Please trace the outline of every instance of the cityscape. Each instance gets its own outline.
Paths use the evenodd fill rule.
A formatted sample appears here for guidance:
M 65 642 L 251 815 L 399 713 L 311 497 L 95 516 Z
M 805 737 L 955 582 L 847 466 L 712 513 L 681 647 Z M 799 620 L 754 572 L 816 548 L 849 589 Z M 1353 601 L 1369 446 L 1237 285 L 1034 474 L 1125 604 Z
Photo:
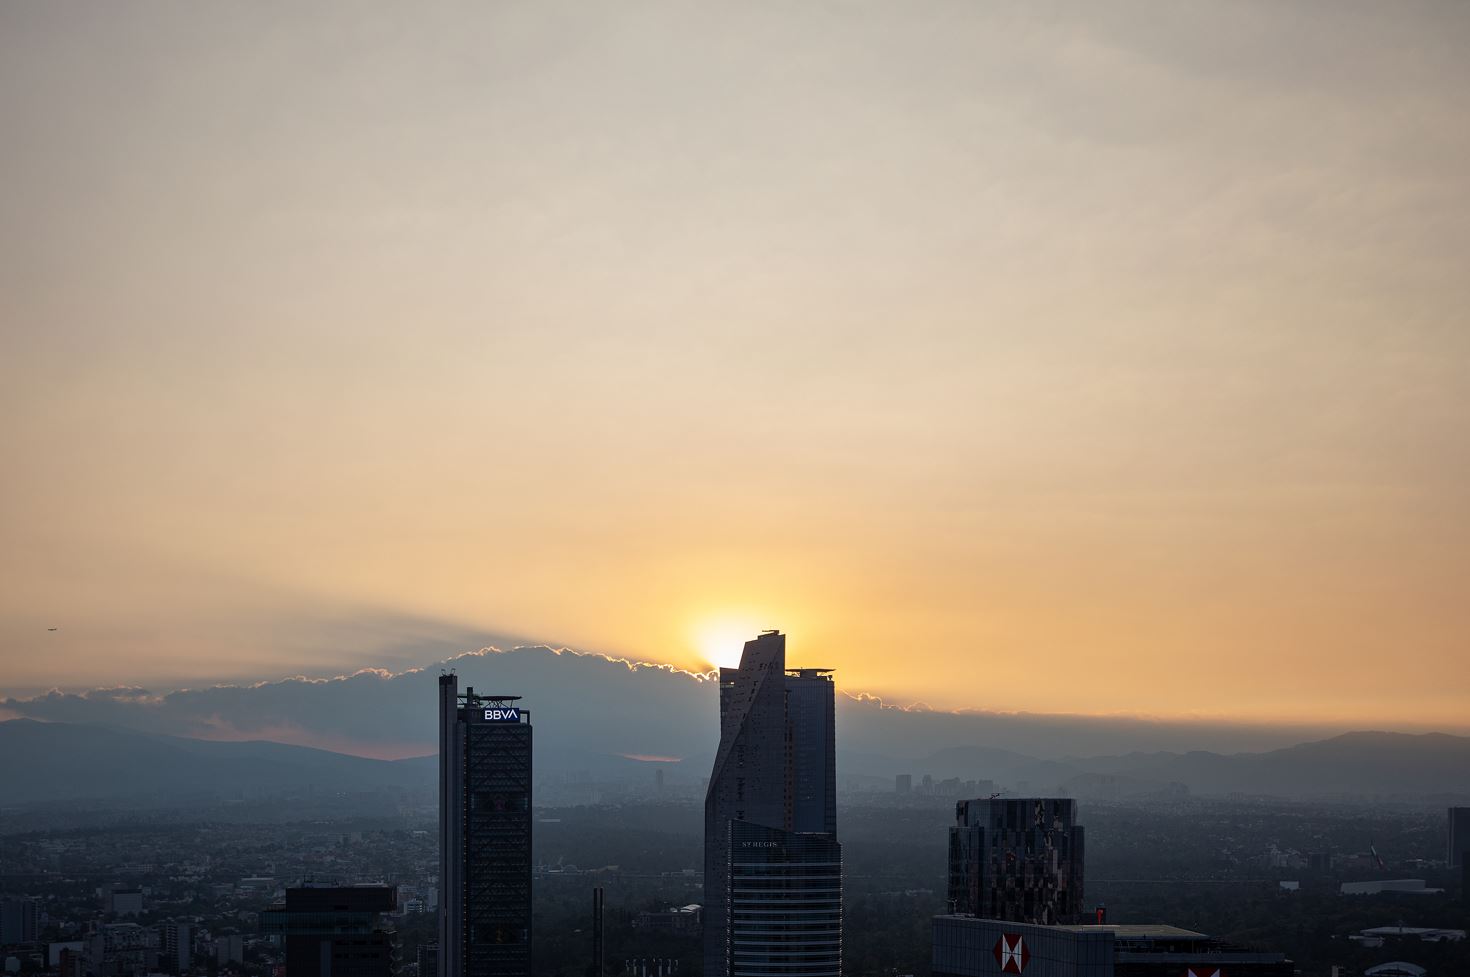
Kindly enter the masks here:
M 1470 0 L 0 0 L 0 977 L 1470 977 Z
M 1021 793 L 1026 785 L 904 771 L 882 786 L 855 779 L 842 790 L 834 672 L 787 662 L 786 634 L 767 630 L 747 640 L 737 666 L 718 670 L 718 748 L 699 790 L 672 777 L 664 763 L 647 763 L 642 782 L 587 783 L 587 773 L 538 778 L 534 698 L 462 687 L 453 667 L 437 674 L 438 699 L 417 704 L 438 716 L 437 790 L 235 792 L 161 807 L 139 795 L 106 803 L 31 804 L 0 809 L 5 971 L 29 977 L 437 977 L 552 974 L 586 977 L 928 975 L 1240 975 L 1456 973 L 1470 961 L 1464 921 L 1470 870 L 1470 805 L 1436 809 L 1428 796 L 1297 798 L 1243 794 L 1195 798 L 1183 784 L 1126 800 Z

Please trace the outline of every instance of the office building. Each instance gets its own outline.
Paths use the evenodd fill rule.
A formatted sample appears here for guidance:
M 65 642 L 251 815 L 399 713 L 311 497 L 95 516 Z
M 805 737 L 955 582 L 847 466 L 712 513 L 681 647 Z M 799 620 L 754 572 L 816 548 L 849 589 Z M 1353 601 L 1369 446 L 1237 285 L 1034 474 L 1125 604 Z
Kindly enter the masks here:
M 931 971 L 933 977 L 997 977 L 1008 973 L 1033 977 L 1226 977 L 1293 977 L 1296 965 L 1282 954 L 1250 950 L 1192 931 L 1162 924 L 1045 926 L 969 916 L 945 915 L 934 917 Z
M 1066 798 L 987 798 L 960 802 L 956 808 L 956 825 L 950 829 L 948 897 L 951 913 L 1045 925 L 1076 922 L 1083 911 L 1083 828 L 1076 823 L 1076 801 Z
M 136 923 L 108 923 L 100 925 L 88 942 L 86 969 L 99 977 L 133 977 L 151 972 L 156 966 L 156 936 L 148 929 Z
M 58 952 L 57 959 L 55 966 L 57 977 L 85 977 L 86 971 L 86 956 L 84 951 L 69 945 Z
M 417 947 L 416 956 L 416 971 L 419 977 L 435 977 L 438 971 L 438 944 L 421 944 Z
M 739 667 L 720 669 L 720 742 L 707 790 L 705 812 L 704 974 L 708 977 L 839 977 L 841 970 L 841 849 L 836 839 L 834 687 L 829 669 L 786 669 L 784 636 L 772 630 L 745 644 Z
M 215 936 L 214 941 L 216 964 L 221 967 L 243 963 L 244 957 L 244 937 L 239 934 L 226 934 Z
M 142 888 L 136 886 L 114 885 L 105 892 L 103 902 L 103 910 L 119 916 L 137 916 L 143 914 L 144 904 Z
M 899 774 L 895 776 L 895 794 L 902 796 L 912 794 L 912 774 Z
M 285 902 L 261 912 L 261 931 L 284 945 L 287 977 L 392 977 L 396 970 L 396 936 L 383 917 L 396 909 L 395 889 L 389 885 L 362 886 L 306 886 L 286 889 Z
M 158 966 L 167 974 L 186 974 L 192 965 L 192 936 L 190 924 L 184 922 L 169 921 L 158 925 Z
M 1470 862 L 1470 835 L 1470 807 L 1449 807 L 1448 812 L 1448 831 L 1447 864 L 1450 869 L 1462 868 Z
M 0 945 L 9 945 L 36 941 L 39 930 L 38 921 L 38 904 L 36 900 L 27 898 L 7 898 L 0 901 Z
M 469 687 L 460 695 L 455 674 L 446 674 L 439 681 L 440 739 L 440 778 L 439 977 L 527 977 L 531 972 L 532 896 L 532 732 L 529 711 L 520 707 L 517 696 L 479 696 Z

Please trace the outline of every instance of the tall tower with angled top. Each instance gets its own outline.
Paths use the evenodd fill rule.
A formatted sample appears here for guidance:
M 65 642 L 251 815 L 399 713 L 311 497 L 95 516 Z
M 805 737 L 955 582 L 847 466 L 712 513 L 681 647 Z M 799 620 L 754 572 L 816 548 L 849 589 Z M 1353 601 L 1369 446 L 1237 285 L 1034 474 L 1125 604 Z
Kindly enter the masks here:
M 841 977 L 841 848 L 836 839 L 834 686 L 829 669 L 786 669 L 784 635 L 770 630 L 745 644 L 739 667 L 720 669 L 720 741 L 708 788 L 705 809 L 704 971 L 707 977 Z

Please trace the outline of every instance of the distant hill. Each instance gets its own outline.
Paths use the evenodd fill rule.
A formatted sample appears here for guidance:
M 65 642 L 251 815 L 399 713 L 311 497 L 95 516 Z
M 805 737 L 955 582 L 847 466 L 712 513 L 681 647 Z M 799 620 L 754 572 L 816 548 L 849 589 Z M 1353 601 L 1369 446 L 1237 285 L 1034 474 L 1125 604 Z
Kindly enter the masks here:
M 683 760 L 713 754 L 718 736 L 717 691 L 713 681 L 674 669 L 537 646 L 504 651 L 487 649 L 396 674 L 374 669 L 328 679 L 291 678 L 244 685 L 224 685 L 166 691 L 123 687 L 0 699 L 0 715 L 70 723 L 103 724 L 125 729 L 207 739 L 272 740 L 379 757 L 424 755 L 436 749 L 437 675 L 454 668 L 464 688 L 521 695 L 536 724 L 536 739 L 551 764 L 580 752 L 591 756 L 566 763 L 572 771 L 601 757 L 670 757 Z M 861 757 L 921 758 L 951 747 L 1005 751 L 1026 758 L 1056 759 L 1070 755 L 1116 755 L 1184 747 L 1228 753 L 1277 748 L 1342 733 L 1342 728 L 1265 726 L 1107 717 L 894 708 L 876 699 L 838 694 L 837 709 L 839 748 Z M 858 761 L 851 772 L 861 774 L 868 765 Z M 953 776 L 965 771 L 957 756 Z M 892 776 L 878 768 L 872 775 Z
M 95 725 L 44 723 L 21 719 L 0 723 L 0 803 L 103 799 L 165 804 L 289 793 L 322 794 L 390 788 L 419 789 L 432 787 L 438 774 L 434 764 L 377 760 L 271 742 L 215 742 L 149 734 Z
M 420 757 L 436 751 L 437 676 L 448 668 L 481 693 L 521 694 L 533 718 L 539 777 L 651 782 L 655 764 L 686 791 L 707 776 L 718 736 L 716 683 L 677 669 L 531 646 L 510 651 L 487 649 L 402 673 L 370 670 L 330 679 L 302 679 L 168 691 L 122 688 L 0 699 L 0 714 L 45 721 L 0 724 L 0 800 L 224 790 L 269 785 L 326 790 L 433 784 L 433 761 L 406 762 L 403 767 L 361 756 Z M 1288 796 L 1470 793 L 1470 738 L 1438 734 L 1352 733 L 1316 727 L 1276 727 L 1122 718 L 893 708 L 873 698 L 838 693 L 837 704 L 838 784 L 880 789 L 897 774 L 992 781 L 1010 791 L 1057 792 L 1104 798 L 1180 792 L 1273 794 Z M 74 730 L 107 726 L 106 734 Z
M 839 784 L 853 780 L 879 787 L 897 773 L 967 780 L 991 779 L 1008 792 L 1061 793 L 1086 799 L 1128 799 L 1160 794 L 1226 795 L 1235 793 L 1289 797 L 1470 795 L 1470 737 L 1361 732 L 1272 751 L 1226 755 L 1199 751 L 1048 760 L 982 747 L 953 747 L 910 760 L 839 750 Z M 437 767 L 433 756 L 387 761 L 265 741 L 219 742 L 143 733 L 104 726 L 15 720 L 0 723 L 0 802 L 17 804 L 72 800 L 117 800 L 158 805 L 287 794 L 316 797 L 391 788 L 422 792 L 436 785 Z M 649 761 L 582 751 L 558 754 L 559 745 L 537 743 L 537 765 L 543 776 L 578 770 L 599 779 L 639 780 L 648 776 Z M 709 756 L 662 764 L 671 777 L 694 783 L 707 773 Z
M 1301 797 L 1339 795 L 1470 794 L 1470 737 L 1433 733 L 1356 732 L 1267 752 L 1224 755 L 1208 752 L 1133 754 L 1128 756 L 1071 761 L 1074 766 L 1093 774 L 1111 774 L 1150 784 L 1178 782 L 1201 794 L 1243 793 Z

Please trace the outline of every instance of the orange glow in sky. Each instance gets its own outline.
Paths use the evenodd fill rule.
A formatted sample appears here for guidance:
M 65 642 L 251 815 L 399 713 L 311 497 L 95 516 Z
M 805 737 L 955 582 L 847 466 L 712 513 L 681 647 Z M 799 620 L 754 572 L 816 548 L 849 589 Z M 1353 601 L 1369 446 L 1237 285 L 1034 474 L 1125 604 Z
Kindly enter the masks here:
M 1470 436 L 1470 209 L 1470 24 L 1459 5 L 1334 13 L 1332 32 L 1290 5 L 1114 6 L 874 5 L 860 16 L 822 4 L 475 4 L 442 18 L 396 3 L 333 0 L 308 6 L 8 4 L 0 12 L 0 689 L 192 683 L 423 665 L 500 635 L 700 669 L 736 662 L 742 642 L 768 627 L 788 633 L 792 663 L 835 668 L 840 687 L 937 707 L 1465 726 L 1470 712 Z

